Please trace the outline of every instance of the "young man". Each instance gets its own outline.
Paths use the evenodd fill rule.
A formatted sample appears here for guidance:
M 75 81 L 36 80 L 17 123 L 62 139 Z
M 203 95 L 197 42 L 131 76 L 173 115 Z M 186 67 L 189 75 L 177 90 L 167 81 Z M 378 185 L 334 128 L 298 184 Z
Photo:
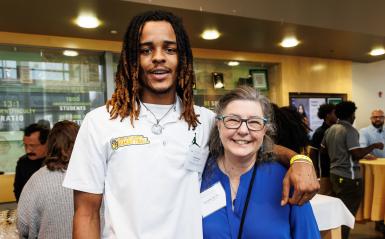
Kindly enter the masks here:
M 17 201 L 18 201 L 23 188 L 29 179 L 36 171 L 40 169 L 46 156 L 47 152 L 47 143 L 48 135 L 50 131 L 49 126 L 34 123 L 30 125 L 24 129 L 24 134 L 23 141 L 26 154 L 19 158 L 17 162 L 15 173 L 14 188 L 14 193 Z
M 354 102 L 346 101 L 336 105 L 335 113 L 339 121 L 327 130 L 320 146 L 326 149 L 330 159 L 330 179 L 332 186 L 332 190 L 335 196 L 341 199 L 352 214 L 355 215 L 362 199 L 363 193 L 363 185 L 359 162 L 364 156 L 376 148 L 383 149 L 383 143 L 375 143 L 363 148 L 360 147 L 359 140 L 359 133 L 352 125 L 355 119 L 355 115 L 356 107 Z M 345 239 L 349 238 L 350 229 L 346 226 L 342 226 L 342 238 Z
M 331 104 L 322 104 L 318 110 L 318 117 L 323 120 L 323 124 L 318 128 L 317 128 L 312 137 L 310 144 L 310 150 L 309 154 L 311 159 L 312 159 L 316 169 L 317 175 L 320 179 L 320 189 L 319 194 L 332 195 L 331 187 L 330 178 L 329 179 L 330 173 L 330 160 L 327 153 L 321 153 L 321 143 L 324 136 L 325 132 L 329 127 L 337 122 L 337 118 L 335 114 L 335 105 Z
M 170 13 L 158 11 L 138 15 L 131 21 L 124 39 L 122 51 L 115 82 L 117 86 L 112 97 L 107 103 L 107 111 L 103 106 L 87 114 L 77 137 L 72 156 L 63 185 L 75 190 L 74 238 L 100 238 L 100 227 L 103 238 L 173 238 L 196 239 L 202 238 L 202 219 L 200 209 L 200 178 L 208 153 L 208 138 L 215 114 L 205 108 L 193 106 L 193 86 L 195 81 L 193 69 L 193 59 L 188 37 L 179 18 Z M 310 199 L 319 186 L 313 180 L 313 167 L 305 163 L 295 163 L 296 173 L 293 166 L 289 169 L 290 175 L 286 178 L 283 204 L 287 202 L 289 181 L 295 182 L 296 191 L 291 200 L 301 203 Z M 104 206 L 104 222 L 100 225 L 99 215 L 102 198 Z M 286 153 L 282 148 L 276 148 Z

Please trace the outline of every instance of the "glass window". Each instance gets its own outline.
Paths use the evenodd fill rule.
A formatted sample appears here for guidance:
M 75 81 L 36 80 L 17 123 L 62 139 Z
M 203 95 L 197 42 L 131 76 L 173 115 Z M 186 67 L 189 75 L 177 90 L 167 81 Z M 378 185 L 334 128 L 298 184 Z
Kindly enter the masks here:
M 43 119 L 49 121 L 52 127 L 54 123 L 63 120 L 71 120 L 81 124 L 86 113 L 95 108 L 104 105 L 106 100 L 106 95 L 104 71 L 104 53 L 98 52 L 79 51 L 79 55 L 75 57 L 64 56 L 61 49 L 45 49 L 29 47 L 0 46 L 0 171 L 14 171 L 17 159 L 24 154 L 22 140 L 23 134 L 22 130 L 31 123 L 35 123 Z
M 262 69 L 267 70 L 275 65 L 271 63 L 263 63 L 242 61 L 234 62 L 223 60 L 204 59 L 194 58 L 194 67 L 196 79 L 196 83 L 194 91 L 194 98 L 195 104 L 211 109 L 214 109 L 220 96 L 240 85 L 248 85 L 256 88 L 256 86 L 251 75 L 251 73 L 257 69 Z M 267 95 L 268 93 L 265 89 L 262 93 Z

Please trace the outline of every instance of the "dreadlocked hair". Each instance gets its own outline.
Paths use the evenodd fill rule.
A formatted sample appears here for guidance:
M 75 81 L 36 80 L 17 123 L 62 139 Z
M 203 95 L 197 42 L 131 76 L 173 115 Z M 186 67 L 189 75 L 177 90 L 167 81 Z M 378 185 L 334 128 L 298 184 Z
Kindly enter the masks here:
M 279 108 L 277 105 L 272 103 L 272 106 L 274 114 L 274 119 L 276 130 L 276 134 L 274 138 L 275 143 L 291 149 L 297 153 L 301 153 L 305 151 L 306 147 L 309 143 L 308 133 L 311 129 L 306 125 L 301 114 L 293 107 L 289 106 Z
M 107 101 L 106 106 L 111 118 L 114 119 L 120 116 L 122 121 L 125 117 L 130 117 L 130 121 L 132 125 L 134 120 L 138 119 L 140 108 L 140 95 L 142 87 L 140 79 L 140 66 L 139 62 L 140 42 L 140 37 L 144 24 L 149 21 L 165 21 L 171 24 L 176 36 L 178 56 L 177 81 L 176 91 L 182 102 L 183 107 L 180 119 L 184 119 L 188 123 L 189 129 L 197 127 L 199 122 L 197 116 L 194 111 L 193 90 L 193 86 L 195 83 L 195 76 L 193 68 L 193 57 L 188 36 L 183 26 L 180 18 L 169 12 L 161 11 L 149 11 L 142 14 L 135 16 L 128 27 L 124 39 L 122 49 L 115 79 L 116 88 L 111 98 Z

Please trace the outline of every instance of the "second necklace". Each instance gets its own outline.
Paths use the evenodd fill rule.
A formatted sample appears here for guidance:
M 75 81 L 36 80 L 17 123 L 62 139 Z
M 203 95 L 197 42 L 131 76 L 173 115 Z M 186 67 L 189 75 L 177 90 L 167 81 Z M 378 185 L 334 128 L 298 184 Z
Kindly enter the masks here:
M 141 102 L 144 107 L 153 115 L 156 121 L 155 125 L 154 123 L 151 129 L 152 133 L 156 135 L 160 135 L 162 133 L 163 127 L 159 124 L 162 119 L 170 112 L 173 107 L 174 109 L 175 103 L 171 105 L 171 106 L 167 112 L 159 119 L 158 119 L 152 111 L 142 102 Z

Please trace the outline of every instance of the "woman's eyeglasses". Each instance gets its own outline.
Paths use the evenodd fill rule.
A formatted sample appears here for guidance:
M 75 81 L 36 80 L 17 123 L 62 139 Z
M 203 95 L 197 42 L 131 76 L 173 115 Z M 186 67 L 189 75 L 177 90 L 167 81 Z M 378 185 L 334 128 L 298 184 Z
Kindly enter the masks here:
M 267 122 L 266 118 L 255 117 L 251 117 L 247 119 L 243 119 L 239 116 L 235 115 L 226 115 L 228 116 L 222 115 L 217 115 L 216 118 L 218 120 L 222 120 L 224 125 L 227 129 L 239 129 L 243 122 L 245 122 L 247 127 L 250 131 L 259 131 L 263 129 Z

